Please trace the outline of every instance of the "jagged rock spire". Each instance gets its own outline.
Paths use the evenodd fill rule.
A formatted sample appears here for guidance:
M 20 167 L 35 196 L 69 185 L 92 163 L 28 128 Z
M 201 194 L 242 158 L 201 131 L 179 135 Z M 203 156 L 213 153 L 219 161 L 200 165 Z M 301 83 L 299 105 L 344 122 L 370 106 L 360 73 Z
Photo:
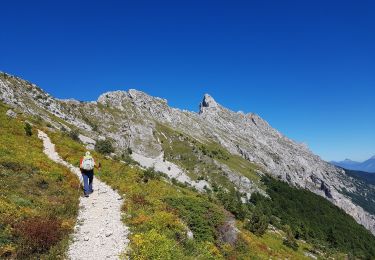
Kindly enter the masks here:
M 199 112 L 200 114 L 204 112 L 207 108 L 216 108 L 220 105 L 214 100 L 215 99 L 208 94 L 205 94 L 202 101 L 199 106 Z

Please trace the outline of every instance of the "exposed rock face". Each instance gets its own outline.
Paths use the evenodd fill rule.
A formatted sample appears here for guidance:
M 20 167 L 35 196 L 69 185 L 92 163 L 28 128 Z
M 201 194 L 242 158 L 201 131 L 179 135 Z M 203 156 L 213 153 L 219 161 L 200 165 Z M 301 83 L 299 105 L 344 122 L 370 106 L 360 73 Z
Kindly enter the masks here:
M 294 142 L 274 129 L 264 120 L 255 114 L 236 113 L 225 108 L 219 104 L 210 96 L 206 94 L 199 107 L 199 114 L 169 107 L 166 100 L 152 97 L 142 92 L 136 90 L 108 92 L 100 96 L 97 101 L 84 103 L 72 100 L 56 100 L 35 86 L 20 79 L 9 76 L 5 77 L 0 75 L 0 100 L 32 114 L 38 114 L 48 121 L 53 121 L 53 116 L 61 118 L 65 122 L 81 129 L 82 134 L 93 139 L 97 139 L 102 135 L 113 139 L 119 152 L 130 146 L 138 154 L 150 158 L 159 158 L 164 153 L 160 141 L 154 134 L 158 124 L 166 125 L 195 139 L 200 142 L 214 142 L 219 144 L 231 153 L 242 157 L 257 164 L 264 171 L 295 186 L 307 189 L 326 198 L 347 212 L 368 229 L 375 233 L 375 217 L 358 206 L 342 193 L 344 187 L 348 191 L 356 192 L 356 188 L 351 179 L 340 169 L 322 160 L 311 152 L 305 145 Z M 248 192 L 257 190 L 249 180 L 240 176 L 235 172 L 225 171 L 233 183 L 242 182 L 241 188 Z M 374 186 L 369 188 L 374 192 Z
M 9 109 L 6 113 L 7 116 L 11 118 L 16 118 L 17 116 L 17 112 L 16 114 L 13 110 Z
M 214 109 L 219 107 L 219 106 L 216 102 L 209 94 L 205 94 L 202 102 L 199 107 L 200 107 L 200 114 L 204 113 L 206 109 Z
M 158 158 L 148 158 L 142 155 L 133 152 L 132 157 L 135 161 L 139 162 L 140 165 L 146 168 L 153 168 L 157 171 L 162 172 L 168 175 L 171 179 L 173 178 L 182 183 L 186 183 L 195 188 L 199 191 L 203 192 L 205 187 L 210 187 L 209 183 L 203 180 L 199 181 L 192 181 L 180 167 L 170 162 L 163 160 L 163 156 L 159 156 Z
M 96 141 L 89 137 L 79 134 L 79 136 L 78 136 L 81 142 L 85 144 L 87 149 L 92 150 L 96 149 L 95 148 Z
M 55 116 L 60 118 L 73 125 L 86 130 L 92 130 L 92 128 L 86 123 L 70 113 L 66 113 L 66 103 L 58 100 L 54 98 L 35 85 L 16 77 L 1 72 L 0 77 L 0 100 L 25 112 L 34 115 L 38 115 L 49 122 L 52 122 L 51 116 Z

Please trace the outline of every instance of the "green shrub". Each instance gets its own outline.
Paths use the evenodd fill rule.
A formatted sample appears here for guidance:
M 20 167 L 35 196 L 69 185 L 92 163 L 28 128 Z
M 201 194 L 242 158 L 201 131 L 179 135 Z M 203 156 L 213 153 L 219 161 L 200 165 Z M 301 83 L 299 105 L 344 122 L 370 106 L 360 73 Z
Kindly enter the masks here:
M 114 148 L 111 141 L 107 139 L 105 140 L 99 140 L 97 141 L 95 146 L 95 150 L 100 153 L 106 155 L 114 152 Z
M 121 160 L 127 164 L 130 165 L 128 164 L 135 165 L 139 165 L 139 163 L 132 158 L 128 153 L 123 153 L 121 156 Z
M 253 194 L 252 192 L 250 199 L 250 203 L 255 204 L 253 205 L 257 205 L 265 201 L 267 198 L 258 192 L 254 192 Z
M 178 183 L 177 179 L 173 177 L 172 179 L 171 177 L 171 181 L 173 185 L 177 185 Z
M 229 153 L 223 149 L 222 149 L 218 147 L 213 148 L 203 144 L 199 146 L 198 145 L 198 149 L 203 153 L 201 154 L 206 155 L 210 157 L 211 158 L 213 158 L 221 160 L 229 160 Z
M 98 126 L 96 124 L 92 124 L 91 127 L 92 127 L 92 131 L 97 132 L 98 130 Z
M 237 219 L 244 220 L 249 214 L 249 212 L 245 204 L 242 202 L 241 197 L 241 193 L 233 188 L 232 188 L 228 191 L 226 191 L 222 189 L 218 189 L 218 191 L 216 195 L 223 205 L 225 209 L 232 213 Z
M 33 132 L 32 134 L 32 127 L 30 123 L 26 122 L 24 127 L 25 133 L 27 136 L 32 136 Z
M 142 178 L 143 182 L 147 183 L 150 179 L 153 180 L 159 180 L 161 176 L 160 173 L 156 172 L 154 168 L 152 167 L 149 168 L 142 172 Z
M 298 245 L 296 241 L 295 237 L 290 227 L 291 226 L 285 225 L 283 229 L 284 230 L 286 234 L 286 238 L 284 239 L 283 244 L 291 248 L 296 251 L 298 250 Z
M 72 130 L 71 130 L 68 135 L 72 140 L 76 141 L 80 141 L 79 136 L 79 131 L 76 129 Z
M 168 205 L 177 210 L 180 216 L 188 225 L 191 230 L 194 234 L 194 238 L 198 241 L 208 241 L 213 242 L 217 239 L 218 233 L 217 228 L 222 225 L 225 220 L 225 214 L 223 210 L 216 205 L 202 198 L 196 197 L 185 196 L 181 197 L 166 198 Z
M 208 178 L 205 176 L 202 175 L 198 177 L 197 180 L 200 181 L 208 181 Z
M 155 230 L 151 230 L 147 232 L 142 234 L 136 234 L 131 238 L 133 246 L 130 253 L 130 259 L 139 260 L 150 259 L 159 260 L 163 260 L 182 259 L 183 255 L 181 251 L 178 248 L 175 241 L 166 237 L 165 235 L 159 233 Z
M 247 229 L 253 233 L 259 236 L 262 236 L 266 231 L 268 227 L 269 221 L 269 217 L 259 208 L 255 208 L 250 218 L 245 227 Z

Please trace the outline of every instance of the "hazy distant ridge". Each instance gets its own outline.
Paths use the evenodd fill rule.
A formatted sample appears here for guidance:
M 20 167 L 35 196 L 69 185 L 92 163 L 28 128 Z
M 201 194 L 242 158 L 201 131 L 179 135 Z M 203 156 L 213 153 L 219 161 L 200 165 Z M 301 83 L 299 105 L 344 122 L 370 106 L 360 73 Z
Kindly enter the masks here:
M 349 159 L 345 159 L 344 161 L 340 161 L 338 162 L 332 161 L 331 163 L 337 166 L 350 170 L 360 171 L 372 173 L 375 173 L 375 156 L 374 156 L 369 159 L 363 162 L 359 162 L 353 161 Z

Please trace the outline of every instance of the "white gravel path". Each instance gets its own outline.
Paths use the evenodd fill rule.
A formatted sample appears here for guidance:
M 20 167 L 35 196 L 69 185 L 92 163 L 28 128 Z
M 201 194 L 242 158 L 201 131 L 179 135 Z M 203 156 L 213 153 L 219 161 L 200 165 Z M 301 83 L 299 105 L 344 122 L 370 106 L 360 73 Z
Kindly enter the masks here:
M 94 180 L 94 193 L 88 198 L 80 197 L 80 208 L 72 244 L 70 246 L 68 255 L 71 260 L 79 259 L 101 260 L 106 259 L 120 259 L 119 255 L 125 252 L 129 241 L 127 237 L 129 233 L 128 229 L 121 220 L 121 207 L 123 202 L 121 196 L 107 185 L 96 178 Z M 47 134 L 38 129 L 38 137 L 43 140 L 44 148 L 44 153 L 52 160 L 67 167 L 81 179 L 81 174 L 78 168 L 68 163 L 61 158 L 55 150 L 55 146 L 51 141 Z

